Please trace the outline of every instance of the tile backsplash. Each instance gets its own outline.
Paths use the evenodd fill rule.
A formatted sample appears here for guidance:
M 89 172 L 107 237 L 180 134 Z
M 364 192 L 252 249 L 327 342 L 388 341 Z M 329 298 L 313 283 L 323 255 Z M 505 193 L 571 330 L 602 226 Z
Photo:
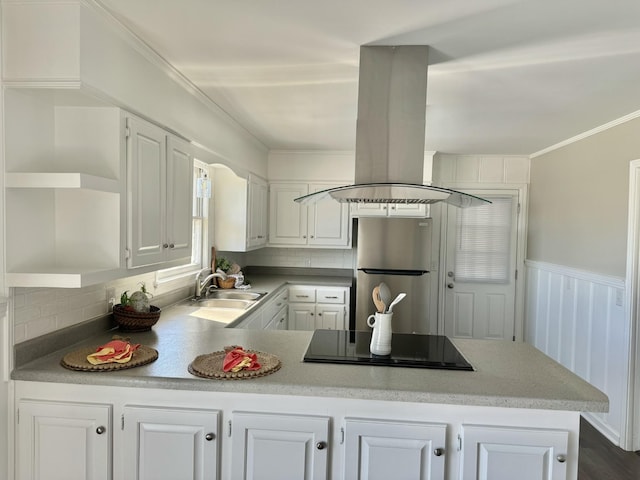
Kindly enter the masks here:
M 119 303 L 121 293 L 126 290 L 138 290 L 140 282 L 145 282 L 148 291 L 156 297 L 162 297 L 165 305 L 185 298 L 191 293 L 187 290 L 194 284 L 192 275 L 156 285 L 156 274 L 152 273 L 126 278 L 103 284 L 74 289 L 64 288 L 14 288 L 10 299 L 13 305 L 14 333 L 14 345 L 64 328 L 107 315 L 110 310 L 109 299 L 110 291 L 114 291 L 115 303 Z M 355 249 L 265 248 L 247 253 L 218 252 L 218 256 L 225 256 L 241 265 L 319 268 L 354 268 L 356 260 Z
M 291 248 L 265 248 L 247 253 L 245 253 L 245 265 L 266 266 L 296 267 L 319 268 L 354 268 L 356 260 L 355 249 L 313 249 Z

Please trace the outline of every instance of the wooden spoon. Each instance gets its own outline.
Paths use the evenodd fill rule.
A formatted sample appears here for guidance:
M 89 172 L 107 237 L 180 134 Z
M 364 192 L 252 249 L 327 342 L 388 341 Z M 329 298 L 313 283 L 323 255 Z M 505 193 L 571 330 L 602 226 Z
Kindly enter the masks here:
M 372 292 L 372 295 L 373 301 L 379 313 L 383 313 L 386 307 L 386 305 L 380 298 L 379 286 L 375 286 Z

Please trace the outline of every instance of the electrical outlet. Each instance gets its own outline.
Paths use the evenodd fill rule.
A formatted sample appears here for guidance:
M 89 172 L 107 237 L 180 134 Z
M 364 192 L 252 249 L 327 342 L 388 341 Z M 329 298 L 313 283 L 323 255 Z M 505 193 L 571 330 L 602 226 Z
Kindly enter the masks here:
M 113 306 L 116 304 L 115 289 L 116 288 L 107 288 L 106 291 L 106 295 L 108 311 L 112 311 Z

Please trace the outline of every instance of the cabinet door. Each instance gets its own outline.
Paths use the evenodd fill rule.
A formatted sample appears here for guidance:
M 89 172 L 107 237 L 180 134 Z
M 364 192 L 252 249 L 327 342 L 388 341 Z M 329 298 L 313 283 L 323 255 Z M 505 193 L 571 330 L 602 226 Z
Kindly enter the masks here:
M 427 212 L 425 204 L 390 204 L 388 210 L 388 216 L 411 217 L 425 217 Z
M 355 217 L 386 217 L 388 214 L 388 206 L 386 203 L 382 204 L 376 203 L 355 203 L 351 205 L 351 215 Z
M 17 478 L 27 480 L 111 480 L 111 445 L 112 441 L 111 406 L 100 404 L 60 403 L 23 400 L 19 402 L 18 424 L 17 471 Z
M 567 480 L 567 464 L 571 462 L 577 464 L 577 459 L 567 458 L 568 440 L 568 432 L 563 430 L 478 426 L 463 425 L 462 480 L 490 479 L 498 480 Z
M 307 207 L 295 202 L 294 199 L 307 194 L 308 189 L 307 184 L 270 184 L 269 213 L 269 243 L 275 244 L 298 245 L 305 245 L 307 242 Z
M 445 465 L 446 425 L 411 422 L 395 422 L 382 420 L 345 418 L 345 452 L 344 479 L 377 480 L 429 480 L 444 479 Z
M 345 311 L 346 309 L 344 305 L 316 305 L 315 329 L 333 329 L 331 330 L 341 329 L 341 330 L 345 328 Z
M 124 477 L 134 480 L 206 480 L 217 479 L 219 447 L 218 442 L 220 412 L 215 410 L 177 409 L 128 406 L 124 408 Z
M 165 132 L 161 129 L 138 119 L 128 117 L 127 122 L 128 129 L 127 156 L 128 182 L 127 187 L 130 203 L 128 207 L 128 244 L 130 249 L 129 266 L 133 267 L 161 262 L 165 257 L 164 249 L 166 225 L 166 159 Z
M 315 330 L 315 304 L 295 303 L 291 303 L 289 307 L 288 315 L 289 329 L 294 330 L 302 330 L 311 331 Z
M 340 203 L 336 201 L 325 200 L 308 206 L 308 244 L 316 246 L 348 246 L 350 243 L 349 226 L 349 208 L 347 203 Z M 334 187 L 336 184 L 310 184 L 308 193 L 312 193 Z
M 185 141 L 173 136 L 167 136 L 167 150 L 168 154 L 167 165 L 167 195 L 166 199 L 167 205 L 167 230 L 164 245 L 168 246 L 166 260 L 174 260 L 182 258 L 190 258 L 192 253 L 193 195 L 193 157 L 190 151 L 190 145 Z
M 245 412 L 234 412 L 232 422 L 232 430 L 231 479 L 238 480 L 318 480 L 328 478 L 328 452 L 329 418 L 318 416 L 274 414 L 268 414 Z
M 249 175 L 248 200 L 249 207 L 248 216 L 248 233 L 247 246 L 251 248 L 255 248 L 266 245 L 267 241 L 267 226 L 268 204 L 268 190 L 266 182 L 260 178 L 253 175 Z

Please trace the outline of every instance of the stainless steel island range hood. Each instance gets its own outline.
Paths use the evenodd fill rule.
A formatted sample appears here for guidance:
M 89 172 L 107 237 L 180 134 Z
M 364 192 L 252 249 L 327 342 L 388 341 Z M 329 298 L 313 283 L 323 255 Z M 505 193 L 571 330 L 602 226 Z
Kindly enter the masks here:
M 441 201 L 462 207 L 491 203 L 483 199 L 453 190 L 423 184 L 427 75 L 429 46 L 362 46 L 360 50 L 360 62 L 355 169 L 355 184 L 328 189 L 295 199 L 299 203 L 313 203 L 325 198 L 332 198 L 340 202 L 379 203 L 415 203 L 428 204 Z

